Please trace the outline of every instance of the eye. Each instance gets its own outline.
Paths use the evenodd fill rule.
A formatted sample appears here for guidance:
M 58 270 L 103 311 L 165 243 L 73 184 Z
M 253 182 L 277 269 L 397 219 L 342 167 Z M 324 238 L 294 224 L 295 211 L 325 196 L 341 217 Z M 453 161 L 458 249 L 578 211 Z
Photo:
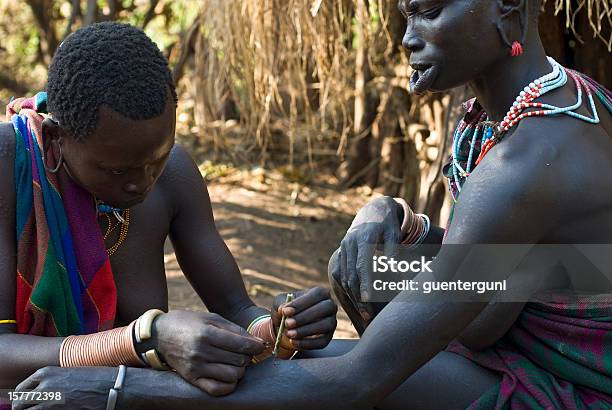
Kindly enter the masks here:
M 441 7 L 433 9 L 432 9 L 422 14 L 427 19 L 432 20 L 436 18 L 441 14 L 442 8 Z
M 114 175 L 122 175 L 126 172 L 123 170 L 109 170 L 110 173 Z

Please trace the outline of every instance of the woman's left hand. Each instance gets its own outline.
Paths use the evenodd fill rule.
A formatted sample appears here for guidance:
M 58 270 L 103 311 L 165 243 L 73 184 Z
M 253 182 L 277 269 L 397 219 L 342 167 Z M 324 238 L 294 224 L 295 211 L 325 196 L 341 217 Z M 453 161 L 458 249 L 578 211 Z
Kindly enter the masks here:
M 337 306 L 331 298 L 329 289 L 315 287 L 308 290 L 293 292 L 295 298 L 290 302 L 285 304 L 287 293 L 279 294 L 274 301 L 271 313 L 274 326 L 277 332 L 280 325 L 282 314 L 286 315 L 285 328 L 285 334 L 290 340 L 293 347 L 298 350 L 322 349 L 331 341 L 337 324 L 336 314 Z
M 13 402 L 13 409 L 61 409 L 65 408 L 94 409 L 105 409 L 109 391 L 113 387 L 119 368 L 97 367 L 65 368 L 55 367 L 45 367 L 37 371 L 17 386 L 14 392 L 34 392 L 29 396 L 34 397 L 39 396 L 35 393 L 56 392 L 61 392 L 63 404 L 41 401 L 37 403 Z

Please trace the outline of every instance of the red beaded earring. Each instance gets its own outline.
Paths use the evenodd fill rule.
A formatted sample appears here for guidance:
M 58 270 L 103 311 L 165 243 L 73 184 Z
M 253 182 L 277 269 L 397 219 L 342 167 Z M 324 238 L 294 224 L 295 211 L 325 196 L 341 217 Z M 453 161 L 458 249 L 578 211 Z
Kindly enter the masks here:
M 528 25 L 528 19 L 529 11 L 527 7 L 527 0 L 520 0 L 519 4 L 502 13 L 499 19 L 495 24 L 504 45 L 510 49 L 509 53 L 512 57 L 516 57 L 522 55 L 524 51 L 523 45 L 526 40 Z M 506 28 L 503 23 L 505 20 L 510 18 L 513 13 L 517 13 L 519 18 L 519 22 L 521 35 L 519 39 L 512 42 L 511 43 L 506 33 Z M 512 23 L 509 19 L 508 24 Z
M 512 57 L 516 57 L 522 55 L 524 51 L 521 43 L 517 41 L 514 41 L 512 44 L 510 53 Z

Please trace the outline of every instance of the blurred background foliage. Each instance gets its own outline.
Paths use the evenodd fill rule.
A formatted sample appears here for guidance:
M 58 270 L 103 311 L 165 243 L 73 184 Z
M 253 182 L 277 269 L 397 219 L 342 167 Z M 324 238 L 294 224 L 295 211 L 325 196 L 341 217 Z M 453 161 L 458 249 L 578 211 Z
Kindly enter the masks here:
M 0 0 L 0 99 L 6 103 L 11 96 L 31 93 L 45 87 L 46 69 L 59 43 L 74 30 L 101 20 L 120 20 L 143 28 L 168 58 L 179 90 L 178 130 L 181 140 L 203 164 L 207 176 L 229 173 L 232 167 L 258 167 L 279 169 L 289 180 L 307 184 L 326 174 L 339 190 L 361 184 L 389 195 L 402 195 L 420 212 L 427 212 L 437 224 L 446 214 L 449 202 L 440 167 L 448 156 L 449 137 L 460 111 L 460 102 L 470 97 L 466 88 L 417 98 L 408 94 L 409 70 L 407 56 L 400 45 L 405 26 L 395 0 L 33 0 L 20 1 Z M 584 71 L 610 88 L 612 77 L 610 60 L 612 7 L 609 0 L 547 0 L 541 18 L 541 34 L 548 53 L 567 66 Z

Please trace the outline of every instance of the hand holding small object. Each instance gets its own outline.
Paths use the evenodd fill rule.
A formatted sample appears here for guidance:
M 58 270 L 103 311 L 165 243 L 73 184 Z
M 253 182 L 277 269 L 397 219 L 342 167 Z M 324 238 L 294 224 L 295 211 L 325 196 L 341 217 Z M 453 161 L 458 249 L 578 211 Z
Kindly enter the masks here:
M 331 340 L 337 324 L 336 316 L 337 306 L 331 298 L 329 289 L 315 287 L 307 290 L 293 292 L 293 300 L 287 301 L 287 294 L 281 294 L 276 297 L 272 309 L 272 320 L 278 336 L 281 333 L 280 346 L 295 350 L 323 349 Z

